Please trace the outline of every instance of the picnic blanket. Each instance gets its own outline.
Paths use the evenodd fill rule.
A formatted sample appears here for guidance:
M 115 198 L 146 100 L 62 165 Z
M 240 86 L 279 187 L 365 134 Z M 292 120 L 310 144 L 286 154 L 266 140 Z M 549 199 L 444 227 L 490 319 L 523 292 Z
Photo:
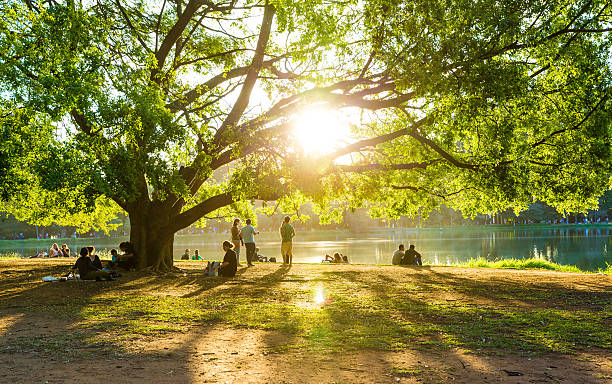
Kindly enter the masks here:
M 67 276 L 56 277 L 52 276 L 46 276 L 42 278 L 43 283 L 44 282 L 57 282 L 76 281 L 96 281 L 95 279 L 91 280 L 81 280 L 78 274 L 75 275 L 71 274 Z

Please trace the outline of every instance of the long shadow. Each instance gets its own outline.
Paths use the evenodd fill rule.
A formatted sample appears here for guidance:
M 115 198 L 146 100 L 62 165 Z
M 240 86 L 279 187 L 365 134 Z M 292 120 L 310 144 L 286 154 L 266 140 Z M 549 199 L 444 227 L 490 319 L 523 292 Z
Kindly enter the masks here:
M 111 304 L 117 299 L 105 300 L 105 295 L 119 294 L 118 299 L 126 298 L 144 288 L 151 290 L 160 290 L 173 284 L 175 279 L 169 279 L 136 273 L 125 273 L 123 277 L 111 282 L 79 282 L 45 283 L 41 282 L 42 276 L 62 274 L 67 269 L 66 265 L 51 264 L 28 269 L 27 265 L 18 270 L 10 269 L 10 277 L 0 282 L 4 292 L 0 299 L 0 314 L 7 322 L 12 321 L 1 333 L 11 337 L 3 337 L 0 343 L 0 359 L 13 353 L 26 354 L 37 360 L 48 353 L 71 359 L 89 355 L 112 358 L 117 353 L 127 360 L 136 359 L 140 361 L 160 358 L 159 353 L 146 353 L 132 352 L 118 348 L 119 344 L 96 341 L 98 335 L 106 333 L 117 325 L 121 326 L 123 320 L 96 320 L 93 327 L 82 329 L 76 326 L 84 320 L 80 314 L 92 305 L 103 306 L 107 302 Z M 243 294 L 236 290 L 236 284 L 243 285 L 256 286 L 260 289 L 269 289 L 280 283 L 290 270 L 291 266 L 282 266 L 273 272 L 256 278 L 244 277 L 247 268 L 239 270 L 236 278 L 205 277 L 203 272 L 191 272 L 188 277 L 178 277 L 178 286 L 183 288 L 187 285 L 199 285 L 197 289 L 182 297 L 188 299 L 201 295 L 213 288 L 225 285 L 224 289 L 235 290 L 237 295 Z M 172 351 L 176 354 L 187 355 L 199 340 L 189 340 Z M 51 329 L 32 323 L 32 316 L 36 312 L 35 319 L 60 317 L 51 323 Z M 200 338 L 205 338 L 208 330 L 215 320 L 202 323 Z M 139 310 L 132 308 L 128 321 L 138 321 Z M 45 371 L 46 362 L 37 361 L 38 369 Z M 20 371 L 24 378 L 35 372 Z M 27 337 L 18 336 L 27 330 Z
M 271 273 L 259 276 L 245 276 L 246 269 L 242 269 L 236 279 L 210 278 L 200 277 L 200 272 L 194 272 L 185 277 L 167 279 L 138 274 L 127 274 L 117 281 L 97 283 L 72 282 L 62 283 L 40 283 L 40 278 L 45 275 L 55 275 L 64 271 L 66 266 L 51 265 L 33 268 L 34 274 L 27 277 L 27 271 L 10 272 L 18 281 L 11 280 L 24 288 L 18 293 L 10 282 L 2 281 L 0 287 L 14 289 L 0 297 L 0 313 L 21 315 L 3 333 L 12 337 L 1 337 L 0 352 L 21 353 L 14 346 L 18 346 L 24 352 L 40 357 L 48 353 L 63 354 L 57 350 L 77 342 L 78 348 L 73 350 L 77 356 L 97 353 L 101 356 L 112 356 L 116 344 L 101 345 L 96 341 L 88 341 L 108 329 L 74 329 L 81 320 L 80 314 L 93 303 L 100 305 L 99 295 L 116 294 L 128 296 L 140 289 L 160 290 L 173 284 L 184 288 L 187 284 L 197 286 L 196 290 L 181 297 L 189 299 L 202 295 L 210 298 L 209 290 L 216 287 L 215 293 L 237 295 L 249 299 L 248 305 L 266 305 L 261 299 L 283 283 L 299 281 L 286 279 L 292 267 L 283 265 Z M 451 305 L 432 307 L 426 291 L 422 292 L 425 297 L 417 297 L 398 287 L 405 283 L 427 286 L 431 290 L 444 286 L 481 298 L 488 297 L 500 298 L 495 285 L 508 282 L 504 280 L 477 281 L 443 272 L 414 273 L 404 278 L 389 277 L 381 273 L 344 270 L 331 270 L 320 273 L 327 278 L 323 282 L 361 286 L 367 285 L 367 290 L 374 294 L 373 305 L 356 297 L 339 294 L 336 302 L 323 307 L 325 326 L 329 327 L 328 342 L 343 343 L 342 335 L 353 338 L 364 337 L 357 345 L 367 348 L 387 349 L 430 346 L 432 344 L 417 344 L 423 340 L 419 332 L 428 332 L 426 343 L 446 343 L 434 335 L 454 338 L 461 346 L 476 347 L 483 334 L 487 337 L 489 332 L 506 333 L 505 342 L 519 336 L 518 329 L 506 328 L 507 324 L 523 326 L 519 323 L 493 323 L 491 329 L 465 328 L 479 323 L 479 316 L 484 316 L 484 320 L 491 321 L 504 314 L 500 311 L 483 308 L 476 311 L 465 311 Z M 44 332 L 37 336 L 26 338 L 15 337 L 21 330 L 36 327 L 28 316 L 32 312 L 41 310 L 49 316 L 66 317 L 56 330 L 58 340 Z M 205 320 L 200 338 L 186 341 L 171 351 L 181 357 L 191 352 L 196 344 L 206 336 L 209 325 L 215 321 Z M 270 307 L 276 318 L 286 318 L 288 323 L 292 322 L 292 313 L 281 301 L 273 297 L 272 303 L 283 304 Z M 136 359 L 140 361 L 161 357 L 157 352 L 144 353 L 119 350 L 125 360 Z M 269 334 L 262 339 L 269 348 L 278 346 L 278 339 Z M 42 361 L 39 369 L 43 370 L 51 363 Z M 385 302 L 392 304 L 391 311 L 384 308 Z M 371 344 L 382 339 L 385 345 Z M 577 292 L 567 289 L 569 297 Z M 240 290 L 236 286 L 243 286 L 248 289 Z M 135 309 L 131 316 L 138 316 Z M 286 337 L 293 337 L 290 331 Z M 317 284 L 318 280 L 308 281 Z
M 509 348 L 514 351 L 529 350 L 549 351 L 558 353 L 555 345 L 567 344 L 572 341 L 586 344 L 598 343 L 594 340 L 604 334 L 605 324 L 596 321 L 582 324 L 585 329 L 578 328 L 570 319 L 557 319 L 557 313 L 518 310 L 514 308 L 493 308 L 483 307 L 471 308 L 451 303 L 433 304 L 427 295 L 416 296 L 387 283 L 389 279 L 366 273 L 350 271 L 324 272 L 334 276 L 333 280 L 339 282 L 346 281 L 352 284 L 360 284 L 376 295 L 369 309 L 350 301 L 341 303 L 335 308 L 328 308 L 328 314 L 338 331 L 368 320 L 371 328 L 364 333 L 377 334 L 383 340 L 386 332 L 399 345 L 407 345 L 420 341 L 417 335 L 424 333 L 429 337 L 428 343 L 439 345 L 462 345 L 469 348 Z M 418 285 L 419 281 L 436 282 L 446 285 L 456 284 L 461 285 L 469 283 L 482 289 L 484 296 L 496 287 L 491 283 L 459 280 L 452 282 L 448 275 L 439 276 L 413 275 L 409 278 Z M 598 333 L 594 339 L 588 332 Z M 605 345 L 605 341 L 600 340 L 599 345 Z M 348 319 L 346 312 L 353 313 Z M 441 340 L 438 335 L 444 336 Z

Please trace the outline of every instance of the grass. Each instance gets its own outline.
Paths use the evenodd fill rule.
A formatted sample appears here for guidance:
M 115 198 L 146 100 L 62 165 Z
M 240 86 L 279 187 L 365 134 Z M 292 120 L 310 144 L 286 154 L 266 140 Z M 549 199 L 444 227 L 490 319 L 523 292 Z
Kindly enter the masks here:
M 349 266 L 343 271 L 335 271 L 327 266 L 304 265 L 296 266 L 303 272 L 292 276 L 289 284 L 284 283 L 285 278 L 264 277 L 254 282 L 244 281 L 239 285 L 216 290 L 214 294 L 207 294 L 191 297 L 167 296 L 131 291 L 113 291 L 101 296 L 86 298 L 73 298 L 61 304 L 34 306 L 35 310 L 46 312 L 82 323 L 83 327 L 105 335 L 116 331 L 123 335 L 157 335 L 181 331 L 194 324 L 224 324 L 235 327 L 278 331 L 300 341 L 287 347 L 334 352 L 360 349 L 399 350 L 410 348 L 444 349 L 459 347 L 472 351 L 492 350 L 518 353 L 555 352 L 569 353 L 580 347 L 612 348 L 612 335 L 609 331 L 609 320 L 612 316 L 612 297 L 608 295 L 589 297 L 590 307 L 583 308 L 584 296 L 571 291 L 540 287 L 496 286 L 495 290 L 487 283 L 475 283 L 468 280 L 450 284 L 446 276 L 423 281 L 419 273 L 416 281 L 394 283 L 401 268 L 384 267 L 384 271 L 374 275 L 364 266 Z M 493 304 L 475 303 L 471 298 L 483 296 L 492 297 Z M 467 299 L 449 301 L 440 295 L 454 294 Z M 508 301 L 521 301 L 528 305 L 518 306 Z M 283 284 L 282 289 L 273 289 L 272 284 Z
M 21 257 L 22 256 L 18 253 L 14 252 L 9 252 L 5 253 L 1 253 L 0 256 L 0 260 L 4 259 L 8 260 L 11 259 L 20 259 Z
M 7 273 L 0 273 L 0 287 L 12 293 L 0 297 L 0 308 L 18 306 L 24 300 L 28 315 L 37 314 L 63 319 L 78 326 L 79 337 L 88 343 L 110 345 L 118 351 L 129 349 L 129 340 L 141 337 L 168 337 L 198 325 L 222 324 L 230 327 L 266 330 L 286 335 L 288 342 L 283 348 L 323 352 L 337 352 L 366 349 L 397 351 L 408 349 L 446 350 L 457 347 L 476 353 L 571 353 L 577 350 L 593 347 L 612 349 L 612 306 L 611 283 L 588 274 L 542 276 L 509 274 L 502 271 L 475 272 L 461 268 L 299 264 L 288 268 L 264 262 L 231 280 L 203 277 L 200 263 L 187 262 L 178 265 L 190 269 L 186 273 L 164 277 L 126 276 L 115 282 L 86 284 L 72 283 L 40 284 L 39 288 L 15 294 L 24 282 L 38 277 L 23 277 L 15 267 L 5 268 Z M 38 347 L 59 352 L 73 341 L 69 338 L 51 335 L 15 340 L 19 349 L 30 350 Z M 590 281 L 588 291 L 565 287 L 565 282 Z M 45 262 L 38 275 L 53 275 Z M 13 348 L 8 338 L 0 348 Z M 21 261 L 14 263 L 24 263 L 24 276 L 32 267 Z
M 562 265 L 545 260 L 536 258 L 522 259 L 503 259 L 494 261 L 490 261 L 482 257 L 478 257 L 461 263 L 453 264 L 453 266 L 462 267 L 496 268 L 507 269 L 539 269 L 564 272 L 589 273 L 582 270 L 575 266 L 567 265 Z M 610 266 L 608 266 L 608 270 L 610 270 Z

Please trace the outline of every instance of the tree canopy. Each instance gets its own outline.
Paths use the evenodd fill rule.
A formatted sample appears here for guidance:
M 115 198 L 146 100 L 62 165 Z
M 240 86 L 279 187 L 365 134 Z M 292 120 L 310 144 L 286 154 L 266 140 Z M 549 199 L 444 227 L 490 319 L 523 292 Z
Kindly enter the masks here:
M 172 266 L 172 234 L 208 216 L 251 215 L 252 200 L 276 200 L 280 209 L 291 212 L 310 199 L 327 219 L 339 218 L 344 209 L 369 206 L 373 215 L 395 217 L 433 208 L 442 202 L 469 214 L 514 208 L 520 211 L 537 199 L 566 212 L 597 206 L 597 197 L 610 187 L 610 107 L 612 10 L 608 1 L 481 0 L 473 1 L 413 0 L 343 1 L 87 0 L 8 0 L 0 4 L 0 105 L 3 141 L 0 151 L 0 208 L 29 220 L 87 220 L 94 226 L 120 207 L 130 215 L 131 239 L 142 256 L 141 265 L 163 270 Z M 300 113 L 311 108 L 343 111 L 352 128 L 346 144 L 326 153 L 306 153 L 297 144 L 295 125 Z

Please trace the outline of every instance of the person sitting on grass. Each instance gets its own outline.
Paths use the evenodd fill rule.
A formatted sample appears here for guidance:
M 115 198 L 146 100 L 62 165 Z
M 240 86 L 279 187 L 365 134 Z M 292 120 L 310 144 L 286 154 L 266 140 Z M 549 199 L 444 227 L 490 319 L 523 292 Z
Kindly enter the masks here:
M 89 252 L 89 256 L 91 260 L 93 265 L 98 269 L 102 270 L 103 268 L 101 260 L 98 256 L 95 251 L 95 247 L 93 246 L 89 246 L 85 247 L 87 248 Z
M 181 256 L 181 260 L 188 260 L 190 259 L 190 255 L 189 254 L 190 250 L 189 249 L 185 249 L 185 253 Z
M 51 248 L 49 250 L 49 257 L 59 257 L 61 256 L 61 252 L 60 251 L 57 243 L 53 243 Z
M 415 247 L 412 243 L 407 251 L 406 251 L 401 263 L 401 264 L 406 265 L 422 265 L 421 256 L 422 255 L 415 250 Z
M 68 248 L 67 244 L 62 244 L 61 251 L 62 257 L 69 257 L 71 256 L 70 252 L 72 251 Z
M 254 261 L 263 262 L 267 262 L 268 260 L 268 258 L 267 257 L 260 254 L 259 252 L 259 248 L 257 246 L 255 249 Z
M 98 268 L 93 264 L 87 247 L 83 247 L 79 252 L 80 256 L 76 261 L 73 267 L 73 272 L 78 269 L 81 280 L 94 280 L 98 281 L 103 280 L 112 280 L 110 273 L 102 270 Z
M 346 255 L 342 255 L 342 261 L 343 263 L 347 263 L 347 264 L 349 263 L 348 258 L 348 256 Z
M 392 264 L 395 265 L 400 265 L 402 262 L 402 260 L 405 255 L 405 249 L 404 244 L 400 244 L 399 247 L 399 249 L 394 252 L 392 258 Z
M 110 268 L 112 268 L 116 267 L 119 259 L 118 251 L 115 249 L 111 249 L 110 253 L 111 255 L 111 261 L 108 263 Z
M 222 263 L 218 267 L 218 272 L 219 276 L 228 277 L 234 277 L 236 273 L 237 269 L 237 264 L 236 253 L 232 250 L 233 244 L 228 241 L 224 241 L 222 245 L 225 252 L 226 252 Z
M 126 270 L 130 270 L 137 267 L 137 256 L 135 252 L 134 246 L 129 242 L 121 242 L 119 247 L 123 254 L 119 255 L 118 260 L 117 266 Z
M 199 254 L 199 250 L 197 249 L 194 250 L 194 255 L 192 256 L 192 260 L 202 260 L 201 256 Z

